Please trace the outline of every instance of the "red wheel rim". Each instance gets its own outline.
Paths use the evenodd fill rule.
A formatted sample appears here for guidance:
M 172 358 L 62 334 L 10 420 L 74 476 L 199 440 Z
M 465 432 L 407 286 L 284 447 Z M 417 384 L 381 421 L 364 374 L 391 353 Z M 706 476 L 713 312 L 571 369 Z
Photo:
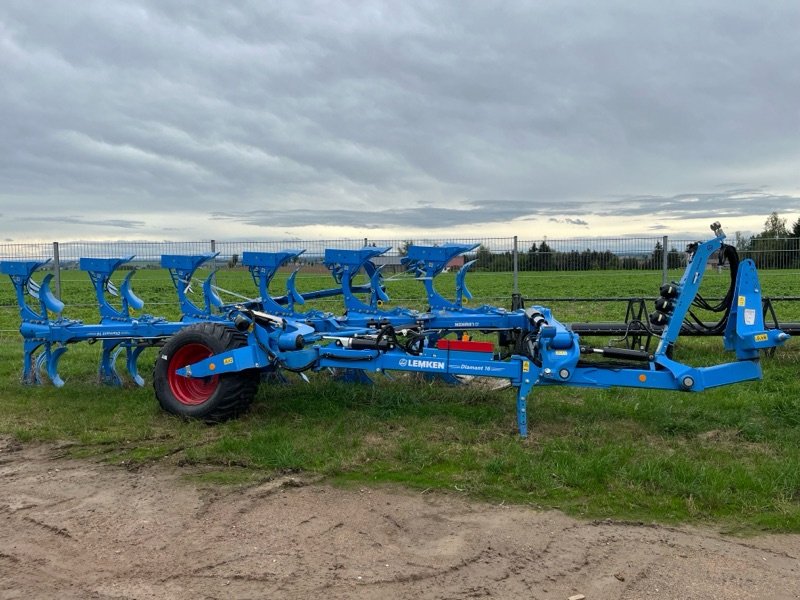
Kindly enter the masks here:
M 173 354 L 169 362 L 168 373 L 168 381 L 171 391 L 176 399 L 182 404 L 192 406 L 202 404 L 210 398 L 218 386 L 219 376 L 214 376 L 202 378 L 189 378 L 176 374 L 177 370 L 205 359 L 215 354 L 206 346 L 199 343 L 192 343 L 182 347 Z

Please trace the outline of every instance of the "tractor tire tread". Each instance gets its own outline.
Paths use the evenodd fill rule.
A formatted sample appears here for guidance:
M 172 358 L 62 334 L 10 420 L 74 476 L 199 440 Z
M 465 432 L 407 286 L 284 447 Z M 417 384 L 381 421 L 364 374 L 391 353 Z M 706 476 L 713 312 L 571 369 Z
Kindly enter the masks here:
M 230 326 L 214 322 L 202 322 L 187 326 L 172 337 L 163 347 L 154 367 L 153 385 L 161 407 L 167 412 L 188 418 L 197 418 L 209 423 L 218 423 L 237 417 L 248 410 L 254 398 L 260 382 L 260 373 L 256 370 L 249 370 L 220 375 L 220 387 L 218 397 L 202 410 L 186 410 L 193 407 L 184 407 L 170 398 L 169 387 L 165 382 L 166 368 L 161 363 L 167 362 L 161 360 L 163 352 L 171 352 L 173 346 L 184 339 L 195 340 L 204 340 L 215 345 L 212 349 L 217 353 L 242 347 L 247 345 L 247 336 Z

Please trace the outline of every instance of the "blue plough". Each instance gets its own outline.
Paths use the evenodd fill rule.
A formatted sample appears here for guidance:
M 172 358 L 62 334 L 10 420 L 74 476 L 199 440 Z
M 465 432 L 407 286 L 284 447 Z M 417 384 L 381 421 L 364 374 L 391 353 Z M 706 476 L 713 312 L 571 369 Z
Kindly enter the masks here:
M 204 305 L 194 304 L 187 295 L 196 270 L 215 255 L 162 256 L 162 266 L 170 271 L 184 317 L 178 323 L 147 315 L 131 316 L 131 309 L 140 311 L 144 304 L 131 292 L 131 271 L 117 290 L 109 281 L 113 272 L 132 258 L 80 260 L 94 285 L 101 316 L 100 324 L 88 325 L 61 317 L 63 305 L 49 290 L 50 274 L 37 286 L 30 277 L 43 263 L 21 261 L 0 263 L 0 272 L 10 275 L 20 307 L 24 345 L 23 381 L 40 382 L 39 370 L 44 366 L 55 385 L 64 384 L 57 372 L 58 361 L 69 343 L 85 340 L 102 340 L 101 381 L 120 384 L 114 365 L 119 353 L 126 351 L 128 371 L 141 386 L 135 362 L 144 347 L 161 346 L 154 370 L 154 388 L 162 408 L 175 414 L 217 421 L 238 414 L 251 403 L 262 374 L 284 370 L 300 372 L 334 369 L 355 375 L 352 380 L 369 381 L 367 373 L 412 372 L 454 382 L 467 375 L 505 380 L 516 389 L 518 430 L 521 436 L 527 435 L 527 398 L 535 386 L 624 387 L 699 392 L 706 389 L 761 378 L 759 352 L 783 345 L 791 336 L 778 329 L 767 329 L 762 318 L 760 285 L 753 261 L 739 262 L 720 331 L 724 331 L 724 349 L 735 353 L 736 361 L 709 367 L 693 367 L 673 359 L 673 349 L 697 295 L 710 256 L 725 247 L 723 229 L 713 224 L 714 238 L 689 248 L 689 261 L 681 280 L 664 286 L 650 320 L 660 341 L 655 351 L 610 347 L 592 347 L 540 305 L 511 311 L 496 306 L 466 306 L 471 297 L 465 278 L 475 261 L 466 262 L 455 276 L 455 298 L 445 298 L 433 283 L 453 260 L 476 249 L 472 245 L 410 246 L 401 261 L 407 272 L 423 284 L 429 305 L 426 311 L 385 307 L 389 299 L 378 258 L 390 248 L 366 246 L 357 250 L 327 249 L 323 259 L 338 287 L 300 294 L 295 286 L 296 269 L 287 279 L 285 296 L 272 296 L 269 287 L 277 272 L 302 256 L 304 250 L 292 249 L 279 252 L 244 252 L 243 260 L 258 290 L 258 297 L 224 304 L 210 274 L 202 284 Z M 317 310 L 301 311 L 307 301 L 342 294 L 345 311 L 341 316 Z M 105 292 L 119 293 L 123 307 L 116 309 L 106 301 Z M 38 311 L 26 305 L 26 294 L 39 300 Z M 498 344 L 474 338 L 496 333 Z M 369 283 L 356 286 L 357 274 L 364 273 Z

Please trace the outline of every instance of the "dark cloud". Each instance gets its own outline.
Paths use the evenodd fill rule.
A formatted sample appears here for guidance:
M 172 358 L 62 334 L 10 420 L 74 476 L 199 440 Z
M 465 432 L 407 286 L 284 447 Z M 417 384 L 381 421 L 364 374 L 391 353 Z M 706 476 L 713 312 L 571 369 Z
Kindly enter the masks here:
M 367 228 L 390 227 L 416 227 L 426 223 L 439 228 L 469 225 L 477 227 L 487 224 L 544 220 L 554 223 L 588 227 L 590 223 L 582 218 L 562 216 L 566 213 L 593 214 L 604 217 L 652 217 L 660 221 L 678 221 L 692 219 L 707 219 L 710 223 L 715 220 L 756 214 L 761 215 L 773 210 L 786 213 L 800 210 L 800 196 L 777 195 L 756 189 L 739 189 L 710 193 L 683 194 L 674 196 L 635 196 L 609 199 L 601 204 L 590 202 L 539 202 L 534 204 L 518 201 L 474 203 L 465 203 L 456 208 L 444 208 L 420 206 L 368 210 L 332 209 L 321 207 L 311 210 L 287 208 L 283 210 L 218 211 L 211 214 L 213 220 L 227 220 L 248 225 L 271 228 L 314 225 L 349 226 Z M 645 228 L 651 231 L 675 229 L 658 222 Z
M 214 220 L 285 228 L 311 224 L 408 227 L 474 225 L 552 217 L 564 224 L 587 225 L 579 215 L 655 217 L 662 225 L 689 218 L 764 215 L 772 210 L 799 212 L 800 111 L 796 108 L 800 82 L 799 3 L 793 2 L 756 3 L 740 1 L 682 2 L 530 3 L 395 2 L 339 3 L 246 2 L 239 4 L 166 3 L 156 0 L 63 3 L 10 1 L 0 4 L 0 199 L 9 224 L 30 212 L 83 215 L 77 220 L 40 220 L 74 227 L 151 228 L 155 236 L 179 227 L 187 236 L 192 219 L 213 230 Z
M 772 211 L 785 212 L 795 212 L 800 210 L 800 195 L 774 194 L 764 189 L 750 189 L 743 188 L 710 193 L 697 193 L 662 196 L 651 195 L 643 196 L 630 196 L 607 201 L 601 206 L 596 206 L 593 211 L 597 215 L 616 216 L 622 215 L 637 216 L 657 215 L 658 220 L 682 220 L 698 218 L 707 218 L 711 219 L 755 215 L 765 215 Z
M 99 227 L 105 227 L 129 229 L 136 229 L 144 227 L 144 222 L 140 221 L 120 219 L 106 219 L 94 220 L 69 216 L 38 216 L 36 217 L 20 217 L 15 220 L 19 221 L 64 223 L 84 225 Z
M 549 222 L 566 224 L 582 226 L 588 226 L 589 224 L 588 222 L 582 219 L 574 218 L 569 218 L 569 217 L 562 219 L 552 217 L 548 219 Z

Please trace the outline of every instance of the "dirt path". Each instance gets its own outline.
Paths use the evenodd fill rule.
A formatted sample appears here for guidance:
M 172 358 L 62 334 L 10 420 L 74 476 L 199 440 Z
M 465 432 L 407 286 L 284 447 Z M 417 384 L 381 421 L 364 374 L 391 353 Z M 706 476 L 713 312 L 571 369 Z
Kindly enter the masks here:
M 800 598 L 800 536 L 766 536 L 742 541 L 707 531 L 613 523 L 582 523 L 558 513 L 467 502 L 451 496 L 382 489 L 343 490 L 317 484 L 306 485 L 289 478 L 237 491 L 201 489 L 181 478 L 186 471 L 161 465 L 134 472 L 93 462 L 58 458 L 54 446 L 20 447 L 0 439 L 0 598 L 320 598 L 520 598 L 565 599 L 580 592 L 588 599 L 691 598 Z

